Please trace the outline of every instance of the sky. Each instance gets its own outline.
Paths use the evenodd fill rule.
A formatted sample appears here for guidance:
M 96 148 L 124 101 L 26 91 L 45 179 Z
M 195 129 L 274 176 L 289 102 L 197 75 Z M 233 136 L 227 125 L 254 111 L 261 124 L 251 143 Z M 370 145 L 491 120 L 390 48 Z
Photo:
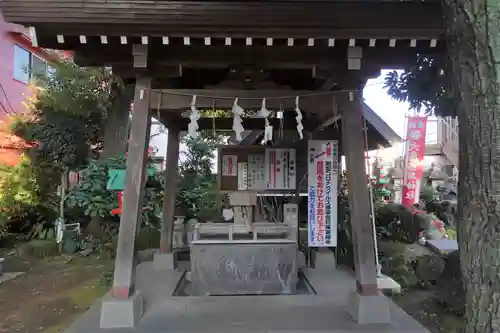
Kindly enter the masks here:
M 403 103 L 393 100 L 386 92 L 384 88 L 384 79 L 388 71 L 389 70 L 384 70 L 378 78 L 369 80 L 366 85 L 363 94 L 365 101 L 388 125 L 392 127 L 394 131 L 403 137 L 405 133 L 405 115 L 414 115 L 414 111 L 410 111 L 407 103 Z M 166 153 L 167 134 L 165 132 L 154 137 L 152 143 L 158 150 L 156 155 L 165 157 Z M 431 142 L 436 140 L 436 124 L 434 120 L 435 118 L 430 117 L 427 128 L 427 142 Z M 157 133 L 161 128 L 156 124 L 152 129 L 152 133 Z M 183 149 L 182 144 L 181 146 L 181 152 Z

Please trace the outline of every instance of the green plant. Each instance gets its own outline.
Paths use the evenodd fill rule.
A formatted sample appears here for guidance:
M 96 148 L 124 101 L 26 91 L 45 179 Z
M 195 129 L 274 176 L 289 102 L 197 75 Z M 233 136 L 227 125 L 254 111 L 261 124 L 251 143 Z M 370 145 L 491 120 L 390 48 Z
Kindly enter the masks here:
M 206 132 L 202 132 L 195 136 L 188 136 L 183 139 L 183 142 L 187 147 L 180 165 L 181 180 L 179 184 L 179 189 L 177 197 L 177 206 L 186 216 L 185 221 L 194 218 L 206 220 L 217 218 L 220 214 L 222 203 L 217 187 L 216 178 L 212 173 L 212 161 L 215 157 L 215 152 L 216 146 L 222 142 L 221 136 Z
M 99 217 L 107 219 L 114 219 L 110 211 L 118 207 L 117 193 L 112 191 L 107 190 L 108 172 L 111 169 L 125 169 L 126 158 L 122 156 L 101 160 L 92 161 L 88 166 L 81 170 L 81 178 L 80 183 L 69 192 L 65 204 L 69 209 L 79 211 L 85 216 L 90 217 Z M 152 175 L 149 175 L 146 186 L 144 203 L 149 209 L 143 213 L 142 223 L 159 228 L 162 213 L 163 184 L 163 180 L 160 172 L 156 172 Z
M 10 166 L 0 165 L 0 240 L 10 234 L 17 234 L 24 233 L 28 234 L 28 239 L 39 238 L 37 239 L 54 237 L 50 232 L 56 215 L 56 205 L 53 197 L 47 197 L 47 201 L 42 201 L 40 189 L 37 183 L 37 176 L 30 160 L 25 156 L 23 156 L 19 165 L 15 166 Z
M 435 197 L 438 193 L 432 186 L 428 185 L 424 185 L 421 187 L 420 194 L 420 200 L 423 201 L 426 205 L 434 200 Z
M 392 242 L 385 246 L 387 251 L 382 252 L 380 256 L 380 264 L 384 273 L 385 274 L 391 277 L 399 283 L 403 288 L 407 289 L 418 284 L 418 279 L 413 268 L 413 262 L 407 258 L 405 245 L 397 242 Z
M 453 240 L 457 240 L 457 232 L 455 228 L 446 228 L 446 234 L 448 238 L 449 239 Z
M 75 169 L 83 166 L 98 153 L 102 150 L 103 130 L 108 111 L 112 108 L 115 95 L 120 94 L 122 85 L 121 81 L 106 70 L 91 68 L 81 68 L 69 61 L 64 61 L 54 65 L 55 70 L 52 75 L 36 77 L 37 87 L 33 87 L 34 93 L 25 103 L 27 111 L 25 115 L 16 119 L 12 125 L 13 132 L 32 144 L 30 150 L 30 155 L 37 164 L 54 164 L 59 168 Z

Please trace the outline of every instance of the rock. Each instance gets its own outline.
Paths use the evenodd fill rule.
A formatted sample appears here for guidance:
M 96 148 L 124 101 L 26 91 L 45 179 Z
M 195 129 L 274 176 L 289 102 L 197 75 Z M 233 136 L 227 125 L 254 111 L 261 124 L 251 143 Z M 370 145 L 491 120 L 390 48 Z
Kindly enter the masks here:
M 420 284 L 426 284 L 436 281 L 444 269 L 445 263 L 441 256 L 427 248 L 418 244 L 407 244 L 395 242 L 379 241 L 379 256 L 382 267 L 382 272 L 391 277 L 398 282 L 405 288 L 410 288 Z
M 158 250 L 156 249 L 147 249 L 143 250 L 137 251 L 136 256 L 138 263 L 148 261 L 153 261 L 154 255 L 154 253 Z
M 88 248 L 86 249 L 85 249 L 79 252 L 79 255 L 84 256 L 85 256 L 85 257 L 90 255 L 93 251 L 93 249 L 92 248 Z
M 443 271 L 445 266 L 445 261 L 439 255 L 435 254 L 431 254 L 418 257 L 416 261 L 415 268 L 416 275 L 419 281 L 426 282 L 435 282 L 439 277 Z
M 465 311 L 465 294 L 460 267 L 460 260 L 458 250 L 448 255 L 445 260 L 445 268 L 438 278 L 436 283 L 437 295 L 438 300 L 447 306 L 452 311 L 459 315 L 463 315 Z

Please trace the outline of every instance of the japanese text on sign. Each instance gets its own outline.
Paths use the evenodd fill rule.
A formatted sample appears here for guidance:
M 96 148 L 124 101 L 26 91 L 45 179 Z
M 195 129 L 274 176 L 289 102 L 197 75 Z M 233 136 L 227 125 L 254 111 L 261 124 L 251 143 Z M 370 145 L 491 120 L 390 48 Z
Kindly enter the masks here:
M 337 209 L 338 175 L 338 143 L 335 141 L 325 141 L 309 140 L 308 158 L 309 162 L 308 169 L 308 245 L 312 247 L 325 247 L 336 246 L 337 242 Z
M 411 206 L 418 202 L 423 171 L 423 167 L 422 162 L 424 157 L 427 117 L 409 117 L 408 119 L 406 147 L 402 199 L 402 205 Z

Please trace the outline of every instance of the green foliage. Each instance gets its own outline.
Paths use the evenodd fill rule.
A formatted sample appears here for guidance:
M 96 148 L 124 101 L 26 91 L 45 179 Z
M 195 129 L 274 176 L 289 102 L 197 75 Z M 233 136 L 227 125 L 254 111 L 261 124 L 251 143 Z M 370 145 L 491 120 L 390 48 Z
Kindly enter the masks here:
M 439 193 L 431 186 L 426 184 L 422 186 L 420 192 L 420 201 L 422 201 L 424 202 L 426 206 L 431 202 L 434 201 L 434 197 Z
M 410 108 L 418 111 L 422 110 L 428 114 L 433 113 L 438 116 L 456 116 L 456 112 L 453 101 L 451 90 L 448 62 L 444 56 L 440 56 L 425 54 L 418 54 L 412 63 L 407 66 L 401 74 L 396 71 L 389 72 L 385 79 L 385 87 L 388 93 L 392 98 L 401 102 L 409 102 Z
M 447 238 L 453 240 L 457 240 L 457 232 L 455 228 L 446 228 L 446 232 Z
M 66 200 L 66 205 L 69 209 L 76 210 L 80 210 L 83 215 L 89 217 L 111 218 L 111 210 L 118 208 L 117 193 L 107 190 L 106 186 L 108 179 L 108 171 L 111 169 L 125 169 L 126 157 L 116 157 L 103 160 L 95 160 L 90 162 L 85 168 L 81 170 L 81 176 L 80 183 L 68 193 Z M 161 177 L 161 173 L 158 172 L 149 176 L 147 181 L 144 201 L 150 210 L 143 213 L 143 223 L 155 226 L 159 225 L 162 213 L 163 181 Z
M 21 244 L 18 249 L 19 255 L 24 256 L 34 256 L 40 258 L 45 258 L 55 256 L 59 254 L 58 245 L 54 239 L 49 239 L 45 240 L 33 240 L 27 243 Z
M 416 274 L 413 268 L 413 264 L 410 259 L 406 255 L 406 248 L 404 244 L 396 242 L 391 242 L 384 245 L 384 249 L 381 253 L 380 258 L 380 263 L 383 273 L 391 277 L 400 284 L 402 288 L 407 289 L 413 287 L 419 282 Z
M 0 240 L 9 233 L 29 233 L 27 238 L 46 238 L 51 236 L 48 231 L 52 229 L 53 222 L 56 216 L 56 204 L 53 197 L 47 198 L 47 201 L 42 201 L 35 171 L 29 159 L 23 156 L 21 163 L 16 166 L 0 166 Z
M 215 150 L 217 145 L 221 143 L 222 139 L 219 135 L 207 132 L 202 132 L 195 136 L 188 136 L 182 139 L 187 148 L 182 157 L 180 165 L 180 171 L 182 178 L 179 185 L 179 192 L 177 198 L 177 206 L 185 212 L 187 222 L 190 218 L 211 219 L 219 215 L 221 206 L 215 175 L 212 174 L 212 162 L 215 157 Z
M 117 90 L 110 87 L 122 86 L 121 82 L 105 70 L 81 68 L 70 62 L 62 62 L 54 65 L 55 70 L 52 75 L 37 77 L 38 88 L 34 88 L 34 97 L 28 99 L 26 103 L 28 117 L 20 118 L 14 122 L 13 129 L 16 134 L 29 142 L 35 143 L 30 155 L 38 163 L 48 163 L 71 169 L 80 167 L 93 157 L 92 152 L 96 153 L 102 149 L 103 126 L 109 109 L 113 106 L 114 96 Z

